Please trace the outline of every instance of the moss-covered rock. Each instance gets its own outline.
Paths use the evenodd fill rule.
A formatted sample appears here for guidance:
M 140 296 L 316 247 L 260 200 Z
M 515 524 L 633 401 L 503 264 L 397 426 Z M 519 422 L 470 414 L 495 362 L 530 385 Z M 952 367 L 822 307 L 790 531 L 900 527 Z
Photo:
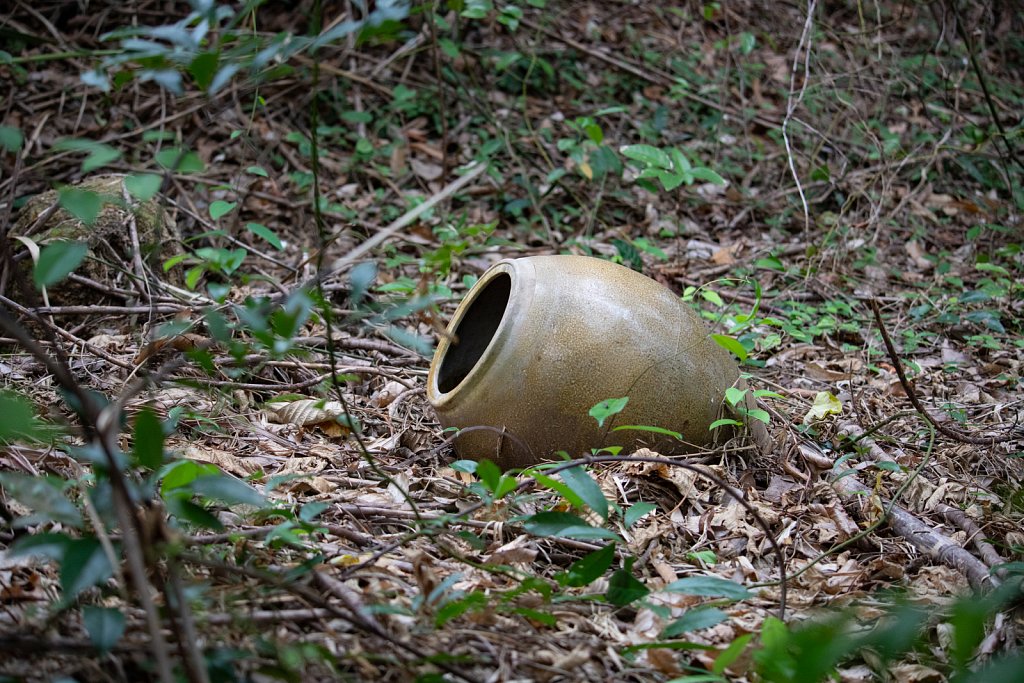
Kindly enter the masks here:
M 76 272 L 101 284 L 135 290 L 130 280 L 135 274 L 133 241 L 130 227 L 134 220 L 142 262 L 159 272 L 160 262 L 176 252 L 179 236 L 175 225 L 155 198 L 140 202 L 125 189 L 125 175 L 99 175 L 86 179 L 74 186 L 75 190 L 95 193 L 103 204 L 95 220 L 87 224 L 60 205 L 60 194 L 58 190 L 44 192 L 30 199 L 24 207 L 10 233 L 11 238 L 27 238 L 39 246 L 62 240 L 84 242 L 89 246 L 88 257 Z M 92 287 L 83 292 L 83 287 L 69 280 L 47 290 L 51 305 L 81 304 L 96 300 L 103 295 Z M 26 275 L 31 271 L 31 259 L 22 240 L 12 239 L 11 246 L 22 273 Z

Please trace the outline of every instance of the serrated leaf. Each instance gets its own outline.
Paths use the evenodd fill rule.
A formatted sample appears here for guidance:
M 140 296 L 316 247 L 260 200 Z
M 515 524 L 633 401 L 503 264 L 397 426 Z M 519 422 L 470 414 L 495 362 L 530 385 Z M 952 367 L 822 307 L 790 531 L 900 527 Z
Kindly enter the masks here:
M 619 150 L 622 155 L 630 159 L 641 162 L 646 165 L 663 169 L 667 169 L 671 167 L 671 160 L 667 153 L 656 147 L 644 144 L 622 146 Z
M 75 242 L 61 241 L 46 246 L 41 250 L 38 262 L 35 266 L 33 273 L 34 282 L 37 288 L 49 287 L 63 280 L 81 264 L 88 252 L 88 245 L 84 242 Z
M 722 597 L 734 600 L 741 600 L 751 597 L 751 593 L 743 586 L 732 581 L 712 576 L 693 576 L 677 580 L 664 587 L 663 591 L 697 596 L 712 597 Z
M 235 202 L 230 202 L 222 200 L 216 200 L 209 205 L 209 214 L 213 220 L 217 220 L 234 209 L 238 204 Z
M 586 470 L 581 467 L 574 467 L 558 473 L 563 481 L 595 512 L 605 521 L 608 517 L 608 502 L 598 485 Z
M 125 630 L 126 622 L 125 616 L 120 609 L 90 606 L 83 607 L 82 616 L 84 625 L 95 648 L 101 653 L 105 653 L 111 650 L 121 638 Z
M 154 174 L 134 174 L 125 177 L 124 182 L 125 187 L 130 194 L 141 201 L 147 201 L 157 194 L 162 184 L 162 177 Z

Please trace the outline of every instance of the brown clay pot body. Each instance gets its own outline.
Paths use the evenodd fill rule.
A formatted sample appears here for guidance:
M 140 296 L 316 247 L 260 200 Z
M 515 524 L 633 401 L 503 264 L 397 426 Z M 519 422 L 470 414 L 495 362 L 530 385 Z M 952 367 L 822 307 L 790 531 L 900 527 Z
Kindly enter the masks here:
M 464 429 L 453 442 L 460 458 L 491 459 L 504 468 L 530 466 L 564 449 L 573 457 L 589 454 L 591 449 L 619 444 L 627 450 L 646 445 L 664 453 L 687 451 L 687 444 L 645 431 L 611 431 L 617 425 L 655 426 L 682 433 L 689 444 L 706 444 L 712 436 L 707 428 L 719 415 L 725 391 L 740 375 L 731 355 L 712 340 L 703 322 L 676 294 L 646 276 L 602 259 L 580 256 L 537 256 L 500 261 L 482 276 L 458 308 L 432 359 L 426 392 L 442 426 Z M 606 421 L 602 429 L 588 412 L 600 400 L 629 396 L 625 410 Z

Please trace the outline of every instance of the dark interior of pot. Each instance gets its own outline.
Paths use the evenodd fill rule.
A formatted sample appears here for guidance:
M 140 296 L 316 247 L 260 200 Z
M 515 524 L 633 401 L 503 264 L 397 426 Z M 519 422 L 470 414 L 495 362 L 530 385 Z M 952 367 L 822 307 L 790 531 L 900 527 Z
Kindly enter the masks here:
M 471 302 L 462 319 L 454 331 L 454 337 L 441 362 L 437 377 L 438 387 L 441 393 L 447 393 L 453 390 L 466 378 L 480 359 L 498 328 L 507 306 L 511 291 L 511 277 L 506 273 L 500 273 L 488 282 Z

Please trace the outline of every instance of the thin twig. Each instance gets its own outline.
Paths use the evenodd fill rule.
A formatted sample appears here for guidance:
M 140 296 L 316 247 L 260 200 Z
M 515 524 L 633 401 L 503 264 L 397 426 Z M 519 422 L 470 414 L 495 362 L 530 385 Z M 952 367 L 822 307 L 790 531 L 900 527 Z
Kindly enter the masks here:
M 869 302 L 885 346 L 903 389 L 911 403 L 918 412 L 924 418 L 945 436 L 964 443 L 979 445 L 994 446 L 997 442 L 997 437 L 981 437 L 955 430 L 938 421 L 920 401 L 913 387 L 905 375 L 902 363 L 890 337 L 882 318 L 878 301 L 872 298 Z

